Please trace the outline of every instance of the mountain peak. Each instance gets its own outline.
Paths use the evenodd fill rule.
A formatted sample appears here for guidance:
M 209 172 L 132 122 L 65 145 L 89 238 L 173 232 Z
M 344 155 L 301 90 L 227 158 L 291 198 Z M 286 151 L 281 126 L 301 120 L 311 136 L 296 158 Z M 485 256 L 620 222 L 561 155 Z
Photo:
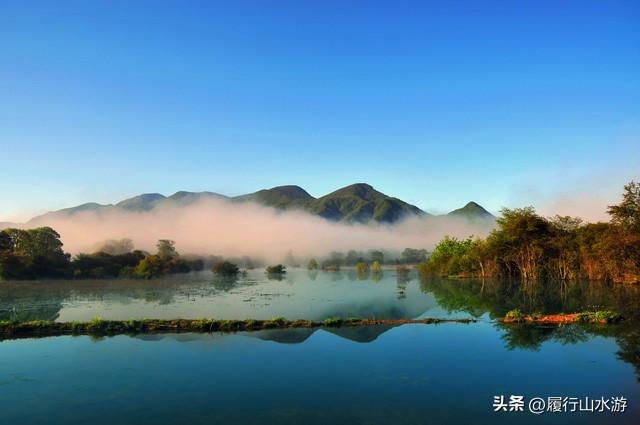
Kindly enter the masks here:
M 131 211 L 147 211 L 153 209 L 155 203 L 164 199 L 166 199 L 164 195 L 157 193 L 146 193 L 126 199 L 116 204 L 116 207 Z
M 375 190 L 371 185 L 364 183 L 356 183 L 337 190 L 314 201 L 309 207 L 310 211 L 327 219 L 336 221 L 357 222 L 366 223 L 371 221 L 391 223 L 409 215 L 425 215 L 423 211 L 414 206 Z
M 315 199 L 301 187 L 296 185 L 285 185 L 283 186 L 277 186 L 269 189 L 265 189 L 249 194 L 240 196 L 233 198 L 233 201 L 242 202 L 252 201 L 263 205 L 279 209 L 302 208 L 306 203 Z
M 377 196 L 387 196 L 380 192 L 375 189 L 370 185 L 365 183 L 356 183 L 341 188 L 323 197 L 336 196 L 355 196 L 362 199 L 371 199 Z
M 452 211 L 447 214 L 449 216 L 460 217 L 473 220 L 478 219 L 491 219 L 496 218 L 483 207 L 474 201 L 470 201 L 463 207 Z
M 292 198 L 301 199 L 312 199 L 313 197 L 305 190 L 301 187 L 296 185 L 284 185 L 280 186 L 277 186 L 270 189 L 266 189 L 266 191 L 279 194 L 285 196 Z

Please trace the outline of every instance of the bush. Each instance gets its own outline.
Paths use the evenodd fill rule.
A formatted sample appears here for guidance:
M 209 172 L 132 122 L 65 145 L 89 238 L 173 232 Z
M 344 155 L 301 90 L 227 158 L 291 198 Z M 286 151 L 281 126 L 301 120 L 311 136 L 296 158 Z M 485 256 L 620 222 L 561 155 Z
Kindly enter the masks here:
M 277 265 L 268 266 L 265 271 L 269 274 L 282 274 L 286 273 L 286 268 L 285 266 L 281 264 L 277 264 Z
M 364 262 L 360 262 L 356 264 L 356 269 L 358 273 L 366 273 L 369 271 L 369 267 L 368 263 Z
M 523 322 L 524 320 L 524 314 L 518 309 L 514 309 L 506 313 L 505 319 L 509 321 L 518 322 Z
M 215 274 L 223 276 L 235 276 L 240 272 L 239 268 L 236 264 L 226 261 L 218 263 L 213 266 L 212 270 Z
M 373 262 L 371 266 L 371 269 L 373 273 L 379 273 L 382 271 L 382 267 L 379 261 L 378 262 L 377 260 Z

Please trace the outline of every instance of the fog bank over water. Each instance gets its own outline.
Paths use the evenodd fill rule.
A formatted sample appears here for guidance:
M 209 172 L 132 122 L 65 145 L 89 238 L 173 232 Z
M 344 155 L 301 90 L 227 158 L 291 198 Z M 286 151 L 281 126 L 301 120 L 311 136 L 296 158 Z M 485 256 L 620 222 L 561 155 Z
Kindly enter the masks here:
M 223 200 L 202 200 L 186 206 L 164 205 L 147 212 L 127 212 L 112 210 L 101 212 L 84 211 L 69 215 L 46 215 L 30 222 L 28 227 L 50 226 L 60 233 L 66 251 L 75 254 L 81 252 L 91 252 L 96 243 L 110 239 L 130 238 L 138 249 L 154 251 L 157 239 L 173 239 L 180 253 L 189 254 L 249 255 L 279 261 L 290 251 L 299 256 L 313 255 L 320 256 L 333 251 L 380 249 L 399 251 L 407 247 L 431 249 L 444 235 L 459 237 L 486 236 L 493 226 L 493 221 L 470 222 L 463 219 L 444 217 L 410 217 L 393 225 L 371 224 L 350 224 L 334 223 L 301 211 L 281 211 L 251 203 L 233 203 Z

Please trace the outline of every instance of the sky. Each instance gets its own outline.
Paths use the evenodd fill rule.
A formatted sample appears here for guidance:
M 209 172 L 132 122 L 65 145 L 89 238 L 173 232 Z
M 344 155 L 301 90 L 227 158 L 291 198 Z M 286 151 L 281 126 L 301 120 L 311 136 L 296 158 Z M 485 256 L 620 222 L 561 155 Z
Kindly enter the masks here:
M 0 8 L 0 221 L 20 221 L 42 212 L 94 201 L 108 204 L 141 193 L 209 190 L 233 196 L 283 184 L 298 184 L 317 197 L 354 182 L 368 182 L 381 191 L 435 213 L 452 210 L 473 199 L 495 213 L 501 208 L 535 204 L 543 213 L 563 212 L 599 219 L 608 203 L 617 202 L 624 183 L 640 175 L 640 1 L 415 1 L 116 1 L 3 1 Z

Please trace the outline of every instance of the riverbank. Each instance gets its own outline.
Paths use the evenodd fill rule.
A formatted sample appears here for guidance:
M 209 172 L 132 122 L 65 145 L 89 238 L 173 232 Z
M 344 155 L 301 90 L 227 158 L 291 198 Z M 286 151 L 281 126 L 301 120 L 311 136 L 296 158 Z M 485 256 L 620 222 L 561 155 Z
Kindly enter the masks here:
M 469 323 L 477 322 L 475 319 L 443 319 L 435 318 L 413 319 L 368 319 L 352 318 L 348 319 L 330 318 L 322 321 L 300 320 L 289 320 L 282 318 L 277 318 L 266 320 L 227 320 L 205 319 L 189 320 L 185 319 L 163 320 L 154 319 L 134 320 L 105 320 L 98 318 L 86 322 L 26 321 L 28 322 L 0 321 L 0 339 L 26 338 L 44 336 L 81 335 L 104 335 L 179 332 L 230 332 L 253 331 L 272 329 L 310 328 L 333 327 L 386 326 L 397 326 L 407 324 Z

